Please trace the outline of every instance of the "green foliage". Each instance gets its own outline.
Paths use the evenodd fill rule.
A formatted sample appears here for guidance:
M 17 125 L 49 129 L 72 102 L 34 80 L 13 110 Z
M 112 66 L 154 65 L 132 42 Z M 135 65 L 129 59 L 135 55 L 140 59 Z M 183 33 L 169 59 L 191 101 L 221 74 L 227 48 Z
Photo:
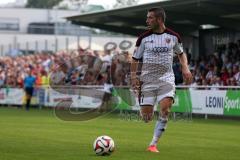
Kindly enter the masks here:
M 28 8 L 51 8 L 56 5 L 63 0 L 28 0 L 26 6 Z

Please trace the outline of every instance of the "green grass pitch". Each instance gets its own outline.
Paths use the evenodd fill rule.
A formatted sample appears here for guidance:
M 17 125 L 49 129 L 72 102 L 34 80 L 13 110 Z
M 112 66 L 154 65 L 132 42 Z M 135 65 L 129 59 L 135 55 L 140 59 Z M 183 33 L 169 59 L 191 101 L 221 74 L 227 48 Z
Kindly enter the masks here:
M 170 121 L 168 127 L 159 144 L 160 153 L 150 153 L 145 151 L 148 144 L 152 137 L 152 133 L 155 121 L 147 124 L 137 121 L 127 121 L 122 119 L 116 115 L 110 115 L 83 122 L 70 122 L 62 121 L 55 117 L 52 110 L 31 110 L 28 112 L 22 109 L 10 108 L 0 108 L 0 160 L 90 160 L 189 160 L 240 160 L 240 121 L 226 120 L 215 120 L 193 119 L 193 121 Z M 115 152 L 110 156 L 95 156 L 92 145 L 96 137 L 101 135 L 109 135 L 114 139 L 116 147 Z

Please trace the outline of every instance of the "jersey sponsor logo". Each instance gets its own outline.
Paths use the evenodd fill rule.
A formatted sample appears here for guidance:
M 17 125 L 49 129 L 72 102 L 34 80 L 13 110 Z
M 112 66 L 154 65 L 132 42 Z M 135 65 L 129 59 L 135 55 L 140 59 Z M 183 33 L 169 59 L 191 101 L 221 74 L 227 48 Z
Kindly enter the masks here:
M 155 41 L 152 40 L 150 41 L 145 41 L 145 43 L 153 43 Z
M 156 53 L 160 53 L 167 52 L 169 51 L 168 47 L 154 47 L 152 50 L 152 52 Z

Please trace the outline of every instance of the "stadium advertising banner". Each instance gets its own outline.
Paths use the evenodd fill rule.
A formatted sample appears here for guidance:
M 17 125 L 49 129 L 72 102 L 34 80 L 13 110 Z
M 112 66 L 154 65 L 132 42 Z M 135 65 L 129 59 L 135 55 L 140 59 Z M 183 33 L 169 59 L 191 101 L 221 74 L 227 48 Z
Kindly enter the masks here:
M 76 95 L 72 97 L 73 99 L 73 107 L 78 108 L 96 108 L 100 106 L 102 102 L 101 99 L 97 98 L 90 97 L 84 96 L 82 96 Z
M 192 103 L 192 112 L 195 113 L 206 114 L 210 114 L 223 115 L 224 101 L 226 93 L 226 91 L 218 90 L 190 90 L 190 92 Z
M 53 107 L 57 106 L 57 104 L 63 101 L 73 101 L 72 98 L 72 96 L 70 95 L 61 93 L 56 91 L 52 89 L 47 89 L 44 91 L 48 93 L 45 94 L 45 106 L 48 106 Z
M 72 103 L 71 107 L 74 108 L 96 108 L 101 105 L 102 101 L 100 100 L 102 99 L 96 98 L 85 96 L 76 95 L 66 94 L 60 93 L 52 89 L 46 89 L 45 98 L 45 106 L 55 107 L 60 103 L 66 101 L 71 101 Z
M 174 99 L 174 103 L 171 110 L 173 112 L 192 112 L 192 107 L 190 95 L 189 90 L 176 90 L 176 94 Z
M 17 105 L 21 105 L 23 104 L 24 96 L 23 98 L 24 92 L 22 89 L 14 88 L 3 88 L 1 89 L 0 90 L 0 104 L 6 104 Z
M 177 89 L 176 91 L 175 102 L 172 108 L 172 112 L 185 112 L 201 114 L 210 114 L 221 115 L 236 116 L 240 116 L 240 90 L 195 90 Z M 37 105 L 55 107 L 61 102 L 66 101 L 71 101 L 72 103 L 71 107 L 82 108 L 96 108 L 101 105 L 102 101 L 100 97 L 103 97 L 100 95 L 94 97 L 90 97 L 79 95 L 63 94 L 51 89 L 42 88 L 44 89 L 38 89 L 34 95 L 33 98 L 32 104 Z M 113 97 L 118 105 L 118 109 L 125 110 L 123 109 L 132 110 L 138 110 L 139 108 L 138 103 L 135 103 L 135 98 L 128 88 L 118 89 L 113 93 Z M 25 104 L 24 100 L 25 96 L 23 89 L 15 88 L 0 88 L 0 104 L 15 105 L 21 105 Z M 155 106 L 154 110 L 159 110 L 159 107 Z
M 224 115 L 229 115 L 240 116 L 240 91 L 234 90 L 229 90 L 228 92 L 227 90 L 226 96 L 224 102 Z
M 118 97 L 118 109 L 124 110 L 122 109 L 131 110 L 135 110 L 139 109 L 138 103 L 138 99 L 136 98 L 135 97 L 134 93 L 132 92 L 127 88 L 114 88 L 112 95 Z

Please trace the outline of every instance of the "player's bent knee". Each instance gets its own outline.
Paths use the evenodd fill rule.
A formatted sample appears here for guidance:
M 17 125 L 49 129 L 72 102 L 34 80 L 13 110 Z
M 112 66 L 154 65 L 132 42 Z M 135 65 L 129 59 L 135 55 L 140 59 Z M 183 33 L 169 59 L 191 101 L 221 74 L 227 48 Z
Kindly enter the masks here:
M 167 118 L 170 112 L 170 108 L 162 108 L 161 111 L 161 115 L 162 117 L 166 117 Z
M 153 115 L 151 114 L 146 114 L 148 113 L 144 114 L 141 114 L 141 117 L 144 122 L 147 123 L 151 121 L 152 121 L 152 119 Z

